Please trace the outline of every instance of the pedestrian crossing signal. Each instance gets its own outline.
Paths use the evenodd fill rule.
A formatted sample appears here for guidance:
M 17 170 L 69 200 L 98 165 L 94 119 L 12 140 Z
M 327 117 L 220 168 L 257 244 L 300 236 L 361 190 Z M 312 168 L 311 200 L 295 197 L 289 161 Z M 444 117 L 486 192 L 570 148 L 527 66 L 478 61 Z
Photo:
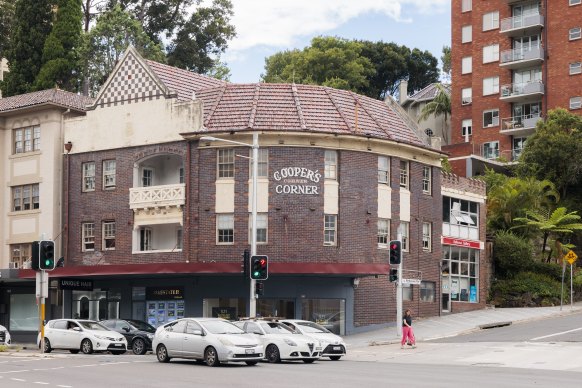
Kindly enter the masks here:
M 251 279 L 258 280 L 266 280 L 268 277 L 268 257 L 264 255 L 259 256 L 251 256 L 250 275 Z

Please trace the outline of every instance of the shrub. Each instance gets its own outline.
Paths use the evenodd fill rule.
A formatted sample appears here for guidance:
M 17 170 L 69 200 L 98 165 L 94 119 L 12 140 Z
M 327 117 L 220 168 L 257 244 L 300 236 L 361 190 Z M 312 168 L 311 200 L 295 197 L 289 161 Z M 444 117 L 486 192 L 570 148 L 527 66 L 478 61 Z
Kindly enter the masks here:
M 503 278 L 510 278 L 521 272 L 530 270 L 534 262 L 532 258 L 532 248 L 530 242 L 510 232 L 504 231 L 500 231 L 496 234 L 493 251 L 495 263 L 495 272 L 498 277 Z
M 499 280 L 492 283 L 490 291 L 490 303 L 503 307 L 525 307 L 558 305 L 560 303 L 561 283 L 548 275 L 530 272 L 520 272 L 511 279 Z M 567 291 L 564 294 L 564 303 L 569 301 Z
M 555 280 L 561 282 L 562 276 L 562 267 L 560 264 L 554 263 L 537 262 L 533 262 L 530 268 L 532 273 L 533 272 L 549 276 Z

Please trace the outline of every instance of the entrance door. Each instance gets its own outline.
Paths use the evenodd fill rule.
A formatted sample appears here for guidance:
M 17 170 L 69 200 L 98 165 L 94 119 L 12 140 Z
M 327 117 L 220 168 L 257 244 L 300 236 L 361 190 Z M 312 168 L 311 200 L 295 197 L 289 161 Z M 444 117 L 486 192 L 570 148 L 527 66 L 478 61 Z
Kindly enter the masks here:
M 444 259 L 441 265 L 441 310 L 443 313 L 447 313 L 451 311 L 451 302 L 450 293 L 451 289 L 450 280 L 450 268 L 449 270 L 450 260 Z

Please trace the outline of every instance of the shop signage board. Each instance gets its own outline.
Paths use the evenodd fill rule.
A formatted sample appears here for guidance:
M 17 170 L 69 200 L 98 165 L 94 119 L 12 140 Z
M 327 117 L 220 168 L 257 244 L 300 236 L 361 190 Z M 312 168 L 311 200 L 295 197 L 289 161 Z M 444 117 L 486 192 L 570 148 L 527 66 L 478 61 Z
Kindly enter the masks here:
M 315 195 L 320 195 L 320 190 L 319 183 L 322 177 L 321 173 L 317 170 L 312 170 L 300 167 L 286 167 L 278 170 L 273 173 L 273 178 L 275 182 L 275 193 L 280 194 Z
M 183 287 L 146 287 L 146 300 L 163 300 L 184 299 L 184 292 Z
M 479 241 L 474 241 L 457 238 L 447 237 L 443 237 L 442 239 L 442 243 L 447 245 L 451 245 L 470 248 L 475 249 L 481 249 L 481 242 Z
M 59 279 L 59 288 L 62 290 L 78 290 L 93 291 L 93 280 L 77 279 Z

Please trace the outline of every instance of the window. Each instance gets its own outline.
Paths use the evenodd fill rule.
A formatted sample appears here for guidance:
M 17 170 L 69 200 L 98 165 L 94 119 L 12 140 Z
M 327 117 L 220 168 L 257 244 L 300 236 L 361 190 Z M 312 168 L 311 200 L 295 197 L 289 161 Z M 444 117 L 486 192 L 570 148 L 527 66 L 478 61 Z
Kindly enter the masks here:
M 24 211 L 28 210 L 39 209 L 39 184 L 34 184 L 30 185 L 16 186 L 12 188 L 13 211 Z
M 104 189 L 111 189 L 115 188 L 116 184 L 116 160 L 104 160 L 103 163 L 103 181 Z
M 95 191 L 95 162 L 87 162 L 82 164 L 83 184 L 83 192 L 91 191 Z
M 408 189 L 409 175 L 409 163 L 410 162 L 401 160 L 400 163 L 400 187 L 402 187 L 406 189 Z
M 185 183 L 184 169 L 185 168 L 181 167 L 179 169 L 179 183 Z
M 450 300 L 455 301 L 478 303 L 479 265 L 479 250 L 466 248 L 455 246 L 445 246 L 442 247 L 443 251 L 443 265 L 442 269 L 443 281 L 450 291 Z
M 337 215 L 324 215 L 324 245 L 336 245 L 337 225 Z
M 445 223 L 465 225 L 475 227 L 477 227 L 479 223 L 479 204 L 476 202 L 472 202 L 465 200 L 443 196 L 443 222 Z M 461 237 L 456 235 L 452 236 Z
M 422 249 L 429 252 L 433 249 L 430 248 L 432 247 L 431 242 L 431 223 L 427 222 L 423 222 L 422 227 Z
M 571 63 L 569 66 L 569 73 L 570 75 L 579 74 L 582 72 L 582 63 L 580 62 L 574 62 L 576 63 Z
M 462 12 L 467 12 L 472 10 L 472 0 L 462 0 L 461 11 Z
M 499 13 L 500 12 L 496 11 L 495 12 L 491 12 L 483 15 L 483 31 L 485 31 L 499 28 Z
M 413 299 L 413 286 L 410 284 L 402 284 L 402 295 L 403 301 L 412 301 Z
M 267 241 L 268 223 L 268 213 L 257 213 L 257 243 L 267 244 L 268 239 Z M 252 214 L 249 214 L 249 243 L 252 243 Z
M 462 91 L 462 105 L 467 105 L 472 103 L 472 88 L 463 88 Z
M 142 227 L 141 229 L 140 227 L 140 251 L 149 251 L 153 250 L 153 232 L 151 228 L 146 227 Z
M 580 109 L 582 106 L 582 97 L 578 97 L 572 97 L 570 100 L 570 109 Z
M 577 5 L 582 3 L 582 0 L 569 0 L 569 4 L 570 6 L 575 5 Z
M 264 148 L 259 148 L 258 153 L 258 178 L 268 178 L 268 166 L 269 150 Z M 253 151 L 254 150 L 250 149 L 250 153 L 249 168 L 250 174 L 248 175 L 252 178 L 253 171 L 252 158 Z
M 499 61 L 499 44 L 492 44 L 494 45 L 484 46 L 483 49 L 483 63 L 488 63 L 492 62 Z
M 331 151 L 327 150 L 329 151 L 325 151 L 325 179 L 336 180 L 337 178 L 337 152 L 335 151 Z
M 408 243 L 409 231 L 409 222 L 401 221 L 400 227 L 400 231 L 402 238 L 402 250 L 404 251 L 408 251 L 409 247 Z
M 178 250 L 182 250 L 183 248 L 183 232 L 181 228 L 178 228 L 176 232 L 176 249 Z
M 235 154 L 234 149 L 218 149 L 218 178 L 234 178 L 234 166 Z
M 27 262 L 28 264 L 31 258 L 31 244 L 11 244 L 10 247 L 10 259 L 9 268 L 15 269 L 26 268 L 28 267 Z
M 434 133 L 432 129 L 430 128 L 426 128 L 428 129 L 424 129 L 426 130 L 424 131 L 427 136 L 428 138 L 429 136 L 429 138 L 434 136 Z
M 116 225 L 114 221 L 107 221 L 103 223 L 103 250 L 115 250 L 115 243 Z
M 388 219 L 378 219 L 378 247 L 381 248 L 386 248 L 388 247 L 390 231 L 390 220 Z
M 432 171 L 431 167 L 427 166 L 423 166 L 423 177 L 422 181 L 423 193 L 426 194 L 431 194 L 431 179 Z
M 420 301 L 427 302 L 434 302 L 435 298 L 435 282 L 423 281 L 421 281 L 420 288 Z
M 466 57 L 462 58 L 462 74 L 468 74 L 472 72 L 472 57 Z
M 22 153 L 26 153 L 40 150 L 40 126 L 35 126 L 33 127 L 20 128 L 14 130 L 14 154 Z
M 154 173 L 154 169 L 152 168 L 143 168 L 142 173 L 142 187 L 149 187 L 153 185 Z
M 569 30 L 569 40 L 576 40 L 581 38 L 581 29 L 580 27 L 576 27 Z
M 95 246 L 94 243 L 94 223 L 83 223 L 82 226 L 82 251 L 85 252 L 90 251 L 94 251 Z
M 487 142 L 483 144 L 483 156 L 487 159 L 495 159 L 499 158 L 499 143 L 498 141 L 494 141 L 492 142 Z
M 389 158 L 384 156 L 379 156 L 378 159 L 378 182 L 380 183 L 384 183 L 389 184 L 390 175 L 389 172 Z
M 472 136 L 472 119 L 465 119 L 463 120 L 462 121 L 462 136 L 465 137 L 466 140 L 464 141 L 468 142 L 469 141 L 467 137 Z
M 234 214 L 218 214 L 217 217 L 217 244 L 234 244 Z
M 483 128 L 493 127 L 494 126 L 498 126 L 499 124 L 499 111 L 498 109 L 494 109 L 492 110 L 488 110 L 483 112 Z
M 485 78 L 483 80 L 483 96 L 488 95 L 495 94 L 499 93 L 499 79 L 498 75 L 493 77 Z
M 470 25 L 466 25 L 468 26 L 462 26 L 461 34 L 462 36 L 462 43 L 467 43 L 472 41 L 472 26 Z

